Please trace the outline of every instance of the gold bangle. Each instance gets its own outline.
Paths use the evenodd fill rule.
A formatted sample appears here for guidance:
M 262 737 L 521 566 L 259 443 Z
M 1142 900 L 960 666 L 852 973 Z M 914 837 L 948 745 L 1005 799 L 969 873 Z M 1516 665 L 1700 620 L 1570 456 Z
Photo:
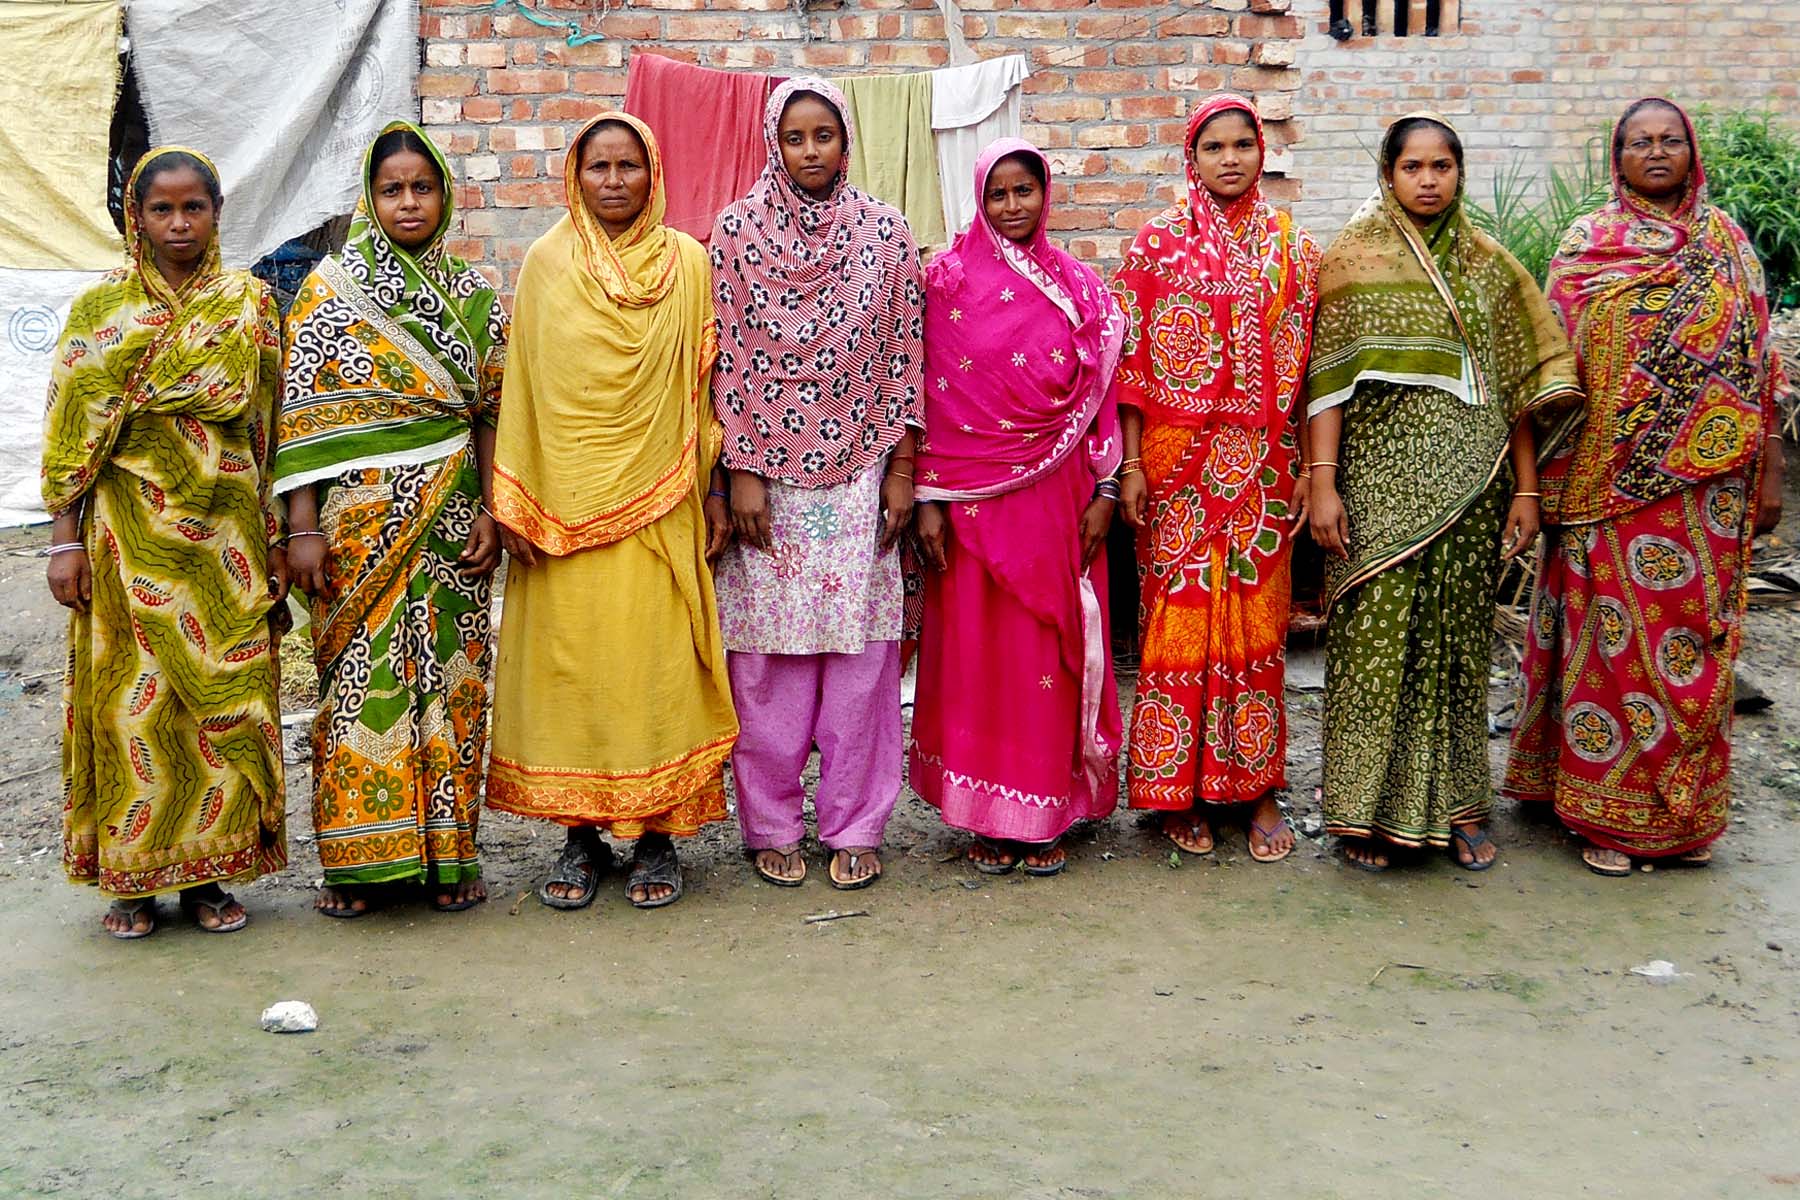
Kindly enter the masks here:
M 1142 463 L 1141 457 L 1133 457 L 1124 459 L 1121 463 L 1120 468 L 1121 472 L 1136 469 L 1141 469 Z
M 1306 464 L 1309 470 L 1320 467 L 1326 467 L 1337 468 L 1339 464 L 1335 461 L 1316 461 Z
M 1541 498 L 1541 493 L 1534 491 L 1526 491 L 1524 492 L 1515 492 L 1514 499 L 1525 498 Z
M 914 477 L 912 473 L 908 472 L 903 472 L 890 468 L 887 473 L 888 476 L 897 476 L 911 481 Z

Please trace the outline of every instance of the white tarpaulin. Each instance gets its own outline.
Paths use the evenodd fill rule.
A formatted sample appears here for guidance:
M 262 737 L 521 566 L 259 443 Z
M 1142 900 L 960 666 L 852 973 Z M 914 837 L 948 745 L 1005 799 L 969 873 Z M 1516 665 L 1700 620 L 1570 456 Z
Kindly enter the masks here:
M 55 349 L 74 296 L 104 273 L 99 271 L 65 271 L 0 268 L 0 527 L 45 520 L 40 493 L 41 441 L 47 389 Z
M 417 117 L 418 13 L 416 0 L 132 0 L 125 20 L 133 48 L 133 65 L 155 143 L 179 143 L 204 151 L 218 164 L 226 197 L 222 228 L 225 264 L 246 267 L 290 238 L 304 234 L 328 218 L 351 211 L 357 198 L 361 155 L 381 126 L 393 119 Z

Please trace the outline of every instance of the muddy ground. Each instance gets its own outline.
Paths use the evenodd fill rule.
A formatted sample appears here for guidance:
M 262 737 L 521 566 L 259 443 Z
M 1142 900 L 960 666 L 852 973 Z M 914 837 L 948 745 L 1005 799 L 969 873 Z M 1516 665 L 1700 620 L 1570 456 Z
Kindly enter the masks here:
M 612 884 L 589 911 L 555 914 L 525 896 L 555 853 L 556 833 L 498 814 L 483 822 L 484 866 L 496 900 L 460 916 L 398 907 L 352 923 L 316 918 L 304 762 L 289 767 L 293 867 L 237 892 L 254 914 L 246 933 L 208 937 L 166 915 L 154 939 L 120 944 L 99 932 L 100 900 L 60 878 L 56 758 L 63 617 L 43 587 L 42 530 L 0 533 L 0 1196 L 962 1197 L 1421 1196 L 1743 1197 L 1799 1195 L 1800 899 L 1800 608 L 1754 610 L 1745 660 L 1778 703 L 1737 726 L 1739 806 L 1714 868 L 1602 880 L 1582 869 L 1563 833 L 1500 808 L 1498 869 L 1472 876 L 1439 859 L 1379 878 L 1345 869 L 1313 838 L 1277 867 L 1252 864 L 1235 829 L 1212 860 L 1184 858 L 1127 813 L 1077 835 L 1062 879 L 984 878 L 957 861 L 960 842 L 908 795 L 890 829 L 888 877 L 872 891 L 839 895 L 814 876 L 791 892 L 754 881 L 729 830 L 712 833 L 689 853 L 688 897 L 668 911 L 635 913 Z M 1295 820 L 1314 815 L 1319 694 L 1293 691 L 1291 758 Z M 261 1008 L 286 997 L 317 1006 L 319 1031 L 285 1038 L 258 1030 Z M 1680 973 L 1659 984 L 1629 971 L 1658 958 Z M 802 918 L 835 909 L 867 915 L 807 925 Z

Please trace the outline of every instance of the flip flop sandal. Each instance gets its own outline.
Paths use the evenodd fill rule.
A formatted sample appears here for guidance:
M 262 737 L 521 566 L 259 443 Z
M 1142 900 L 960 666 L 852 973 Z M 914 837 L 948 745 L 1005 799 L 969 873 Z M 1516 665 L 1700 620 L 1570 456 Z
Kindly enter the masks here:
M 1201 826 L 1205 825 L 1211 835 L 1212 840 L 1205 850 L 1191 850 L 1181 845 L 1168 830 L 1165 822 L 1162 832 L 1176 849 L 1182 853 L 1198 857 L 1212 856 L 1217 848 L 1217 836 L 1209 819 L 1199 819 L 1182 821 L 1186 827 L 1189 839 L 1194 841 Z
M 858 853 L 843 849 L 833 850 L 828 866 L 828 874 L 831 885 L 834 889 L 844 891 L 859 890 L 873 885 L 881 876 L 881 863 L 878 850 L 871 850 Z M 872 860 L 876 870 L 860 878 L 853 875 L 840 875 L 837 870 L 838 858 L 840 854 L 847 858 L 847 870 L 853 873 L 864 859 Z
M 125 917 L 134 922 L 138 915 L 148 913 L 150 920 L 147 928 L 140 932 L 128 926 L 122 931 L 107 930 L 109 936 L 119 940 L 137 940 L 148 936 L 156 931 L 157 926 L 155 901 L 153 897 L 146 897 L 135 900 L 113 900 L 109 907 L 109 914 Z
M 235 898 L 229 893 L 219 890 L 216 896 L 209 899 L 191 895 L 197 888 L 180 893 L 180 903 L 193 919 L 196 927 L 207 933 L 224 934 L 239 931 L 247 925 L 249 918 L 247 911 L 234 921 L 209 927 L 200 922 L 198 910 L 203 907 L 212 910 L 214 916 L 222 920 L 223 909 L 233 903 Z
M 647 859 L 634 859 L 627 879 L 625 891 L 628 900 L 635 909 L 654 909 L 672 904 L 680 898 L 683 892 L 683 874 L 676 850 L 671 846 Z M 656 884 L 666 885 L 672 889 L 669 894 L 660 898 L 639 900 L 631 898 L 631 890 L 640 887 L 646 888 Z
M 1691 869 L 1707 868 L 1711 865 L 1713 858 L 1710 848 L 1701 849 L 1667 859 L 1665 865 L 1675 867 Z
M 377 908 L 373 898 L 374 894 L 372 889 L 355 885 L 341 885 L 333 888 L 345 897 L 346 903 L 342 906 L 315 906 L 315 911 L 324 916 L 339 919 L 353 919 L 367 916 Z M 357 899 L 364 900 L 364 906 L 360 909 L 353 907 L 349 903 Z
M 545 906 L 560 910 L 575 910 L 587 907 L 595 897 L 601 877 L 613 866 L 613 854 L 610 847 L 596 837 L 567 840 L 550 875 L 537 890 L 538 897 Z M 557 897 L 549 893 L 549 887 L 556 884 L 582 889 L 574 895 Z
M 1274 835 L 1285 827 L 1292 833 L 1292 829 L 1284 815 L 1271 827 L 1266 829 L 1252 820 L 1251 829 L 1264 838 L 1265 849 L 1272 842 Z M 1253 842 L 1247 845 L 1252 859 L 1257 862 L 1267 864 L 1281 861 L 1291 854 L 1293 846 L 1279 853 L 1265 854 L 1258 854 Z
M 454 900 L 447 904 L 437 902 L 435 898 L 430 902 L 433 909 L 438 912 L 449 913 L 464 911 L 486 901 L 486 896 L 471 896 L 461 900 Z M 481 877 L 477 876 L 476 881 Z
M 1003 842 L 978 835 L 972 842 L 966 855 L 969 861 L 980 873 L 997 876 L 1009 874 L 1018 866 L 1019 856 Z M 990 854 L 998 857 L 1001 861 L 982 861 L 972 856 L 976 846 L 986 849 Z
M 1370 873 L 1385 873 L 1392 865 L 1392 857 L 1386 865 L 1359 860 L 1344 852 L 1346 848 L 1340 845 L 1339 858 L 1344 864 L 1353 868 Z M 1369 845 L 1373 849 L 1372 843 L 1364 843 Z
M 1031 854 L 1047 854 L 1059 846 L 1060 838 L 1044 843 L 1033 844 L 1029 843 L 1022 844 L 1027 853 L 1020 861 L 1020 868 L 1028 875 L 1035 877 L 1051 877 L 1062 873 L 1067 866 L 1068 858 L 1065 850 L 1062 858 L 1051 864 L 1033 866 L 1023 859 Z
M 807 875 L 807 864 L 797 844 L 792 850 L 784 851 L 773 847 L 753 850 L 751 854 L 753 868 L 760 877 L 767 882 L 776 886 L 789 888 L 800 887 Z M 777 875 L 764 868 L 761 861 L 761 856 L 766 853 L 781 855 L 785 866 L 798 861 L 799 875 L 791 877 Z
M 1614 878 L 1630 876 L 1634 871 L 1629 861 L 1623 866 L 1599 863 L 1591 856 L 1605 852 L 1601 847 L 1588 846 L 1581 851 L 1582 860 L 1589 870 L 1598 875 Z
M 1453 826 L 1451 833 L 1453 841 L 1460 842 L 1466 847 L 1470 855 L 1471 861 L 1465 862 L 1453 851 L 1452 856 L 1457 865 L 1465 870 L 1475 872 L 1489 870 L 1498 860 L 1497 849 L 1495 857 L 1483 863 L 1476 857 L 1478 847 L 1492 843 L 1484 828 L 1478 828 L 1472 836 Z

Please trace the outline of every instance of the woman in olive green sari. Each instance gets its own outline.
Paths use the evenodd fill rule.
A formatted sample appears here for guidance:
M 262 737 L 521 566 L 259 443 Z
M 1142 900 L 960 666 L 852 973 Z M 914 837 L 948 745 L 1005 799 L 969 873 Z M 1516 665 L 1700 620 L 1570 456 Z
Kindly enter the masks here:
M 63 749 L 64 865 L 68 877 L 115 899 L 102 924 L 117 939 L 142 938 L 156 930 L 156 896 L 175 892 L 199 928 L 224 934 L 244 927 L 248 914 L 220 883 L 251 880 L 286 865 L 285 812 L 270 612 L 286 591 L 286 568 L 268 498 L 279 349 L 275 304 L 264 285 L 243 271 L 221 270 L 217 230 L 222 198 L 214 166 L 196 152 L 164 146 L 141 159 L 127 186 L 126 262 L 76 297 L 53 364 L 43 459 L 43 499 L 54 520 L 48 583 L 55 598 L 70 610 Z
M 1323 794 L 1326 828 L 1343 839 L 1346 862 L 1372 872 L 1389 866 L 1387 847 L 1456 846 L 1455 859 L 1465 869 L 1486 870 L 1497 854 L 1484 828 L 1492 804 L 1485 713 L 1498 563 L 1525 550 L 1539 531 L 1533 417 L 1573 406 L 1580 398 L 1567 341 L 1534 281 L 1500 245 L 1474 229 L 1462 209 L 1463 157 L 1460 140 L 1442 118 L 1422 113 L 1395 122 L 1384 139 L 1378 190 L 1325 254 L 1308 385 L 1313 481 L 1311 528 L 1328 557 L 1326 597 L 1329 604 Z

